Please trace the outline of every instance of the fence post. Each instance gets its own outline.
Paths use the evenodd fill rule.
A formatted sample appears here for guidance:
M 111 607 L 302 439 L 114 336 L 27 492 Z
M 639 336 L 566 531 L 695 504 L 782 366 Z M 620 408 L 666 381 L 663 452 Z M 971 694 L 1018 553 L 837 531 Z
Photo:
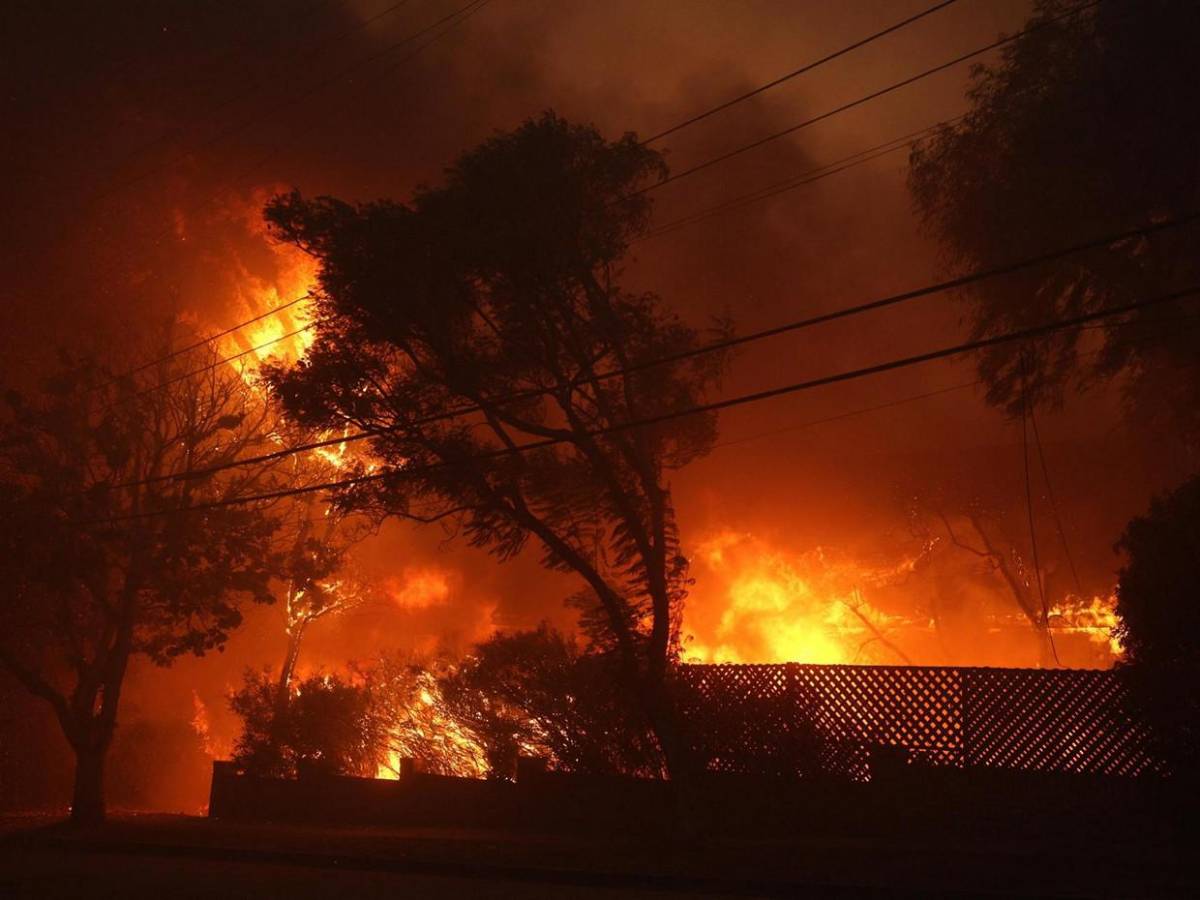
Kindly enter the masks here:
M 960 710 L 959 714 L 961 731 L 960 738 L 960 766 L 965 770 L 972 766 L 970 709 L 971 710 L 970 694 L 973 687 L 972 682 L 972 670 L 967 668 L 959 669 L 959 702 Z

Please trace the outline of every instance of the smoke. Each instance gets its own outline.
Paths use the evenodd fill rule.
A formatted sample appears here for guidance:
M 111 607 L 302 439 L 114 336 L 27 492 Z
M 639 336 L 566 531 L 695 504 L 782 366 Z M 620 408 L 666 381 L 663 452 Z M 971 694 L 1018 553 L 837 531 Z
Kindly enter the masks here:
M 3 289 L 2 362 L 6 380 L 28 379 L 55 345 L 120 334 L 124 323 L 175 319 L 212 331 L 299 295 L 313 277 L 311 261 L 266 235 L 258 212 L 268 196 L 287 187 L 354 200 L 404 198 L 464 150 L 546 108 L 595 124 L 607 135 L 654 132 L 915 11 L 919 4 L 738 3 L 492 3 L 418 52 L 398 42 L 461 5 L 457 0 L 417 0 L 367 26 L 386 0 L 350 0 L 301 8 L 259 0 L 240 4 L 157 4 L 153 14 L 75 4 L 21 5 L 6 33 L 42 33 L 46 39 L 15 48 L 21 84 L 9 86 L 13 137 L 3 162 L 15 195 L 0 215 L 0 237 L 20 260 Z M 825 562 L 881 570 L 917 553 L 906 527 L 904 495 L 931 490 L 949 458 L 1015 520 L 1021 494 L 1013 488 L 1020 450 L 1012 424 L 985 408 L 970 388 L 813 426 L 805 424 L 971 380 L 970 364 L 958 360 L 728 412 L 715 453 L 671 478 L 685 545 L 697 561 L 687 625 L 710 658 L 774 658 L 807 649 L 779 638 L 785 627 L 846 659 L 897 660 L 846 605 L 864 598 L 872 622 L 891 636 L 899 620 L 927 623 L 932 585 L 921 579 L 885 587 L 828 582 Z M 744 332 L 926 283 L 938 273 L 937 252 L 914 227 L 901 153 L 635 245 L 623 276 L 631 286 L 656 292 L 698 325 L 727 312 Z M 301 658 L 306 672 L 392 652 L 459 652 L 496 630 L 534 627 L 542 619 L 573 627 L 561 600 L 577 588 L 569 577 L 544 572 L 530 552 L 505 565 L 435 529 L 391 522 L 355 552 L 355 565 L 381 588 L 381 600 L 313 625 Z M 676 171 L 817 114 L 1020 24 L 1026 4 L 1007 2 L 984 11 L 967 4 L 657 144 Z M 1112 397 L 1081 400 L 1042 424 L 1068 534 L 1091 592 L 1104 593 L 1113 581 L 1112 540 L 1161 478 L 1136 447 L 1112 436 Z M 203 800 L 205 755 L 236 734 L 225 700 L 247 666 L 279 665 L 285 647 L 279 610 L 253 609 L 224 652 L 160 671 L 140 662 L 131 676 L 123 732 L 131 749 L 158 727 L 180 747 L 174 778 Z M 965 72 L 957 71 L 655 191 L 659 221 L 670 221 L 961 112 Z M 954 299 L 936 296 L 887 312 L 753 345 L 738 357 L 724 391 L 740 393 L 952 343 L 961 333 Z M 895 642 L 916 661 L 991 662 L 1027 658 L 1027 636 L 988 619 L 1001 601 L 994 584 L 951 571 L 940 590 L 957 598 L 949 646 L 932 637 Z M 743 535 L 719 562 L 709 551 L 720 535 Z M 176 796 L 157 775 L 152 807 Z M 1122 461 L 1123 478 L 1103 474 L 1113 458 Z M 372 55 L 378 62 L 335 77 Z M 192 728 L 203 709 L 207 735 Z M 117 776 L 139 782 L 136 765 Z M 741 602 L 742 624 L 726 615 Z

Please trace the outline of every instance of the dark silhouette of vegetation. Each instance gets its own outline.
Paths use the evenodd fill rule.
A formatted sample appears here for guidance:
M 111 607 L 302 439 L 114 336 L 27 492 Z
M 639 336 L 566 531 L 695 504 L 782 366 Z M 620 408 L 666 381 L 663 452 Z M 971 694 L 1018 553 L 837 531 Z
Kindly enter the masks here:
M 613 672 L 616 661 L 607 653 L 582 651 L 576 642 L 544 623 L 536 630 L 497 635 L 475 647 L 469 656 L 442 679 L 442 693 L 452 714 L 476 735 L 485 751 L 493 777 L 512 777 L 519 754 L 546 758 L 555 769 L 582 774 L 658 775 L 662 773 L 658 753 L 641 713 L 622 696 Z
M 356 206 L 329 198 L 278 197 L 266 211 L 276 235 L 313 253 L 320 263 L 315 343 L 295 368 L 273 370 L 269 377 L 288 411 L 307 427 L 375 429 L 370 449 L 390 474 L 341 492 L 342 507 L 427 522 L 455 520 L 470 543 L 506 560 L 535 538 L 549 567 L 578 574 L 587 586 L 590 626 L 611 645 L 624 700 L 647 717 L 672 770 L 681 753 L 665 681 L 677 648 L 680 609 L 689 583 L 687 561 L 680 550 L 667 473 L 706 453 L 716 436 L 714 415 L 690 415 L 631 430 L 627 423 L 675 413 L 697 404 L 721 373 L 725 359 L 717 353 L 661 366 L 650 362 L 699 347 L 705 337 L 665 308 L 657 297 L 622 289 L 618 270 L 631 240 L 646 229 L 651 204 L 637 189 L 666 172 L 661 157 L 628 135 L 614 142 L 550 113 L 491 139 L 453 164 L 441 187 L 419 189 L 409 205 L 383 201 Z M 532 441 L 551 442 L 522 453 L 515 448 Z
M 71 817 L 80 822 L 104 818 L 104 764 L 117 724 L 122 687 L 131 657 L 142 653 L 161 666 L 184 654 L 202 655 L 221 646 L 240 622 L 243 602 L 270 603 L 269 581 L 274 567 L 273 541 L 277 523 L 260 505 L 223 506 L 187 515 L 156 514 L 176 508 L 253 493 L 277 485 L 270 465 L 231 470 L 214 477 L 189 478 L 187 473 L 230 460 L 245 452 L 259 452 L 267 445 L 272 417 L 233 370 L 220 366 L 196 374 L 198 353 L 171 359 L 134 377 L 114 377 L 121 368 L 92 357 L 67 359 L 39 392 L 6 395 L 0 463 L 0 662 L 28 690 L 51 705 L 77 760 Z M 122 484 L 177 475 L 127 488 Z
M 1200 6 L 1168 0 L 1108 0 L 1076 15 L 1050 22 L 1075 4 L 1066 0 L 1038 0 L 1034 20 L 1043 24 L 1006 47 L 1000 63 L 975 68 L 967 117 L 914 149 L 909 185 L 926 228 L 939 240 L 953 269 L 965 270 L 1001 264 L 1090 237 L 1197 211 L 1200 202 L 1200 58 Z M 1085 359 L 1095 328 L 1081 327 L 1038 340 L 1034 346 L 998 345 L 978 359 L 989 402 L 1017 415 L 1027 394 L 1031 402 L 1060 402 L 1066 385 L 1085 386 L 1120 376 L 1131 413 L 1143 428 L 1177 446 L 1182 433 L 1194 454 L 1200 434 L 1200 330 L 1180 326 L 1195 310 L 1187 299 L 1122 317 L 1103 327 L 1101 353 Z M 993 335 L 1190 286 L 1197 282 L 1197 228 L 1189 225 L 1002 278 L 984 280 L 966 289 L 973 335 Z
M 236 743 L 232 760 L 251 774 L 273 777 L 292 777 L 306 769 L 335 774 L 374 776 L 381 760 L 385 741 L 384 728 L 373 707 L 371 692 L 365 684 L 351 682 L 334 675 L 314 675 L 292 684 L 285 702 L 280 704 L 276 679 L 268 672 L 246 671 L 243 686 L 229 698 L 233 710 L 243 720 L 243 731 Z
M 1116 631 L 1127 655 L 1121 668 L 1132 689 L 1140 712 L 1153 728 L 1163 755 L 1180 773 L 1200 774 L 1200 702 L 1195 687 L 1200 681 L 1200 587 L 1200 477 L 1195 477 L 1168 495 L 1154 500 L 1147 514 L 1131 520 L 1117 547 L 1129 557 L 1119 576 L 1117 612 L 1121 620 Z

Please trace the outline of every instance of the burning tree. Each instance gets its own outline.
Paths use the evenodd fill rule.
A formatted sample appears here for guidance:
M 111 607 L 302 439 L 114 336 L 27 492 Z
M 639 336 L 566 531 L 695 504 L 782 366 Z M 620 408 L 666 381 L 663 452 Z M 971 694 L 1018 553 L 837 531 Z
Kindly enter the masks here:
M 314 491 L 300 496 L 283 515 L 283 530 L 292 535 L 284 556 L 278 581 L 287 644 L 277 683 L 279 702 L 284 703 L 294 676 L 305 634 L 311 625 L 322 618 L 343 613 L 360 605 L 370 597 L 370 588 L 350 571 L 349 555 L 352 547 L 371 533 L 370 521 L 332 505 Z M 294 481 L 308 484 L 328 482 L 349 464 L 342 452 L 331 454 L 323 449 L 303 456 L 297 454 L 289 460 L 290 476 Z M 311 434 L 284 427 L 287 443 L 298 446 L 310 443 Z
M 273 680 L 267 671 L 246 671 L 241 688 L 230 697 L 231 708 L 243 719 L 243 732 L 238 741 L 234 760 L 261 774 L 293 773 L 298 760 L 313 758 L 312 746 L 326 747 L 322 765 L 352 765 L 356 774 L 367 758 L 365 750 L 355 756 L 340 745 L 352 743 L 346 735 L 366 726 L 347 724 L 366 720 L 352 709 L 368 703 L 370 695 L 357 684 L 309 678 L 303 696 L 295 678 L 304 637 L 313 623 L 358 607 L 372 596 L 368 585 L 352 573 L 349 555 L 353 547 L 372 532 L 370 521 L 333 506 L 320 493 L 313 491 L 301 494 L 279 510 L 279 563 L 270 587 L 281 608 L 286 645 L 278 674 Z M 331 481 L 348 463 L 345 444 L 290 455 L 285 464 L 289 479 L 298 484 L 317 484 Z M 308 446 L 315 436 L 288 423 L 280 423 L 275 436 L 285 446 Z M 308 731 L 317 722 L 310 713 L 316 704 L 325 706 L 343 723 L 309 736 Z
M 103 764 L 117 724 L 121 690 L 131 656 L 142 653 L 161 666 L 186 653 L 200 655 L 222 647 L 230 631 L 240 625 L 242 602 L 269 603 L 277 521 L 259 505 L 224 505 L 226 501 L 279 485 L 271 464 L 207 474 L 203 470 L 270 446 L 271 416 L 242 380 L 202 352 L 175 356 L 135 374 L 114 375 L 114 367 L 91 356 L 69 361 L 35 395 L 8 393 L 0 458 L 0 501 L 5 515 L 0 558 L 6 590 L 0 597 L 0 662 L 30 691 L 50 704 L 77 759 L 72 815 L 76 821 L 97 821 L 104 817 Z M 201 508 L 186 514 L 173 513 L 186 505 Z
M 383 745 L 385 760 L 379 769 L 379 777 L 399 778 L 401 760 L 413 760 L 427 773 L 480 778 L 492 769 L 486 746 L 458 713 L 457 707 L 448 701 L 441 676 L 452 668 L 442 661 L 425 664 L 385 656 L 363 674 L 364 682 L 372 694 L 377 717 L 384 725 Z
M 703 338 L 650 295 L 623 290 L 616 277 L 630 241 L 647 226 L 650 203 L 637 189 L 666 171 L 661 157 L 628 135 L 610 144 L 591 128 L 573 125 L 549 113 L 486 142 L 449 168 L 443 187 L 419 189 L 410 204 L 380 202 L 356 206 L 328 198 L 279 197 L 266 212 L 279 236 L 311 252 L 321 262 L 315 340 L 304 361 L 270 375 L 289 412 L 309 426 L 328 429 L 350 426 L 372 432 L 372 451 L 388 468 L 340 495 L 342 506 L 421 521 L 457 519 L 469 541 L 503 559 L 516 555 L 532 537 L 542 544 L 546 566 L 578 574 L 587 585 L 597 626 L 611 640 L 626 701 L 648 719 L 673 770 L 682 757 L 666 685 L 688 578 L 665 474 L 707 452 L 716 436 L 714 415 L 679 415 L 697 404 L 724 368 L 719 353 L 659 365 L 696 349 Z

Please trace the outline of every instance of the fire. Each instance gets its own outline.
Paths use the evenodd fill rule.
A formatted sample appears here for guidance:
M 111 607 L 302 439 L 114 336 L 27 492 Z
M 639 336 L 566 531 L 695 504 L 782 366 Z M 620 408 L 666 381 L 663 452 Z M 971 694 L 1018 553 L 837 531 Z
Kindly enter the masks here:
M 402 759 L 410 758 L 429 764 L 441 774 L 481 778 L 488 774 L 488 764 L 483 748 L 446 709 L 436 677 L 431 672 L 422 670 L 416 676 L 405 696 L 395 698 L 401 706 L 399 722 L 390 733 L 386 758 L 377 768 L 376 779 L 399 780 Z
M 190 721 L 191 727 L 198 737 L 204 753 L 212 759 L 225 759 L 229 754 L 230 748 L 212 734 L 211 725 L 207 706 L 200 697 L 197 691 L 193 689 L 192 693 L 193 703 L 193 716 Z
M 790 554 L 767 546 L 753 535 L 723 532 L 701 543 L 697 554 L 709 576 L 702 579 L 684 630 L 694 635 L 684 655 L 701 662 L 798 662 L 826 664 L 901 660 L 887 658 L 888 631 L 901 620 L 872 606 L 864 597 L 863 589 L 879 585 L 900 569 L 877 570 L 836 559 L 820 547 L 802 554 Z M 723 597 L 704 593 L 705 584 L 721 584 Z
M 1113 592 L 1103 596 L 1095 595 L 1087 599 L 1072 595 L 1050 609 L 1050 618 L 1054 632 L 1083 635 L 1091 642 L 1104 646 L 1115 660 L 1124 656 L 1124 647 L 1114 631 L 1119 621 L 1116 611 L 1118 596 Z
M 391 578 L 386 581 L 386 592 L 396 605 L 403 609 L 414 610 L 425 609 L 445 603 L 450 595 L 450 585 L 447 573 L 437 568 L 410 568 L 405 571 L 403 580 L 396 578 Z
M 244 377 L 253 377 L 260 362 L 273 358 L 293 362 L 303 356 L 313 342 L 313 330 L 306 328 L 312 321 L 307 301 L 292 302 L 311 293 L 316 279 L 316 271 L 310 258 L 302 257 L 287 261 L 288 270 L 273 283 L 268 283 L 247 274 L 245 285 L 241 287 L 235 308 L 239 308 L 244 319 L 262 315 L 273 309 L 280 310 L 228 336 L 223 343 L 222 352 L 229 357 L 237 356 L 233 363 Z
M 707 663 L 916 664 L 1037 665 L 1035 632 L 1003 582 L 960 577 L 942 588 L 958 601 L 950 609 L 935 607 L 937 584 L 923 576 L 919 558 L 902 558 L 895 564 L 868 564 L 823 547 L 794 552 L 750 534 L 722 531 L 699 543 L 694 554 L 696 585 L 684 615 L 685 660 Z M 1123 650 L 1113 631 L 1118 622 L 1115 593 L 1085 597 L 1069 594 L 1050 605 L 1049 624 L 1061 665 L 1069 667 L 1108 667 L 1121 658 Z

